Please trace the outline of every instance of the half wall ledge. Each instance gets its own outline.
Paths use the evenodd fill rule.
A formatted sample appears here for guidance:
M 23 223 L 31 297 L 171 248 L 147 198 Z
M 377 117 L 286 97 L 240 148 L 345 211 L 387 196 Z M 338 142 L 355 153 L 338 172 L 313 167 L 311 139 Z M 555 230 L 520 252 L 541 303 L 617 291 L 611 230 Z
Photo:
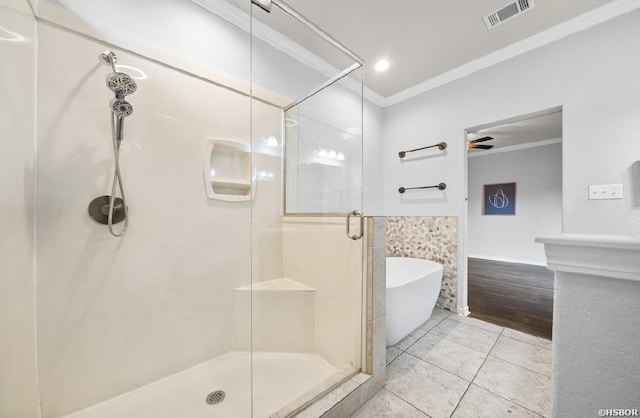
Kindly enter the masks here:
M 596 416 L 608 408 L 623 408 L 637 411 L 640 407 L 638 396 L 640 392 L 640 354 L 637 347 L 640 340 L 640 238 L 621 236 L 564 234 L 537 238 L 535 242 L 544 243 L 549 268 L 555 271 L 553 319 L 553 377 L 552 418 Z
M 544 244 L 548 268 L 557 272 L 575 273 L 618 279 L 640 281 L 640 238 L 625 236 L 577 234 L 562 234 L 537 237 L 535 242 Z

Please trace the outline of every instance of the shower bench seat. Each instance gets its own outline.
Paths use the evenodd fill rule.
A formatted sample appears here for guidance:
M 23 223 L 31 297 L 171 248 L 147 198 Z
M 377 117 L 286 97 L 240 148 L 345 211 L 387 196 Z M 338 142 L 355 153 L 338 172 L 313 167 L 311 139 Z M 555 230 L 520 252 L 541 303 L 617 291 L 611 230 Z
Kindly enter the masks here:
M 279 278 L 236 288 L 234 294 L 234 350 L 248 350 L 252 347 L 254 351 L 275 352 L 316 353 L 315 334 L 316 313 L 315 301 L 316 293 L 314 289 L 296 281 L 286 278 Z

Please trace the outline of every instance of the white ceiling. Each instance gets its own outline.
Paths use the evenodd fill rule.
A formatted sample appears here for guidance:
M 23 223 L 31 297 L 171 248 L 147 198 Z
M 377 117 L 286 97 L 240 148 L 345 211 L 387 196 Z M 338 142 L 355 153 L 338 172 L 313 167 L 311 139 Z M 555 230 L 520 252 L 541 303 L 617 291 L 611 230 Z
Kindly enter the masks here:
M 493 137 L 493 140 L 482 142 L 485 145 L 492 145 L 495 147 L 490 150 L 470 149 L 469 155 L 484 153 L 491 153 L 502 148 L 530 146 L 534 143 L 545 141 L 556 140 L 562 138 L 562 112 L 556 112 L 551 114 L 539 116 L 527 119 L 486 128 L 468 133 L 468 140 L 471 140 L 488 136 Z
M 411 0 L 382 1 L 362 0 L 286 0 L 287 3 L 364 59 L 367 64 L 365 68 L 365 85 L 381 96 L 388 97 L 484 56 L 607 3 L 613 0 L 535 0 L 535 7 L 505 22 L 491 30 L 487 30 L 482 17 L 508 4 L 507 0 Z M 255 15 L 280 32 L 314 52 L 318 52 L 318 44 L 302 25 L 292 24 L 291 18 L 274 9 L 270 16 L 255 11 Z M 391 67 L 386 73 L 377 73 L 372 70 L 373 62 L 385 56 L 391 61 Z

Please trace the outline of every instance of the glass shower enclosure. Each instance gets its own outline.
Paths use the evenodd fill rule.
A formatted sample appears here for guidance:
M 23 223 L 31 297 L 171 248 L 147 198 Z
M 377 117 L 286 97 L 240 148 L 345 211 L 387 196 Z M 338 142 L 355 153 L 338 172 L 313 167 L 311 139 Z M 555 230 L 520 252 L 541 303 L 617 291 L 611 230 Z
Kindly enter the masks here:
M 362 60 L 283 1 L 236 0 L 93 0 L 0 0 L 0 59 L 13 63 L 0 69 L 2 138 L 0 160 L 4 225 L 0 239 L 0 417 L 94 418 L 187 417 L 259 418 L 292 416 L 362 369 L 363 358 L 362 99 Z M 110 205 L 116 158 L 116 149 L 125 199 Z M 114 237 L 104 223 L 112 212 L 113 229 L 123 231 L 117 215 L 126 209 L 129 225 L 123 236 Z M 100 58 L 108 51 L 115 57 L 114 67 Z M 101 196 L 104 203 L 92 209 L 89 204 Z
M 252 20 L 251 76 L 252 86 L 252 147 L 258 182 L 257 193 L 252 209 L 253 240 L 251 334 L 252 339 L 254 408 L 255 416 L 265 416 L 275 410 L 280 417 L 298 411 L 325 391 L 361 370 L 363 301 L 362 144 L 363 101 L 362 90 L 362 60 L 287 4 L 279 1 L 253 1 L 251 10 Z M 264 216 L 266 194 L 260 195 L 262 183 L 268 183 L 275 170 L 282 186 L 279 203 L 272 202 L 271 208 L 277 207 L 278 215 L 270 218 Z M 283 379 L 276 394 L 266 396 L 275 380 L 265 378 L 260 365 L 273 362 L 274 355 L 281 363 L 278 374 L 289 374 L 297 382 L 293 391 L 283 390 L 294 385 Z M 269 116 L 268 109 L 274 104 L 279 118 Z M 279 407 L 269 406 L 272 397 L 280 398 Z M 273 260 L 283 260 L 275 270 L 271 269 Z M 280 123 L 271 130 L 267 127 L 276 120 Z

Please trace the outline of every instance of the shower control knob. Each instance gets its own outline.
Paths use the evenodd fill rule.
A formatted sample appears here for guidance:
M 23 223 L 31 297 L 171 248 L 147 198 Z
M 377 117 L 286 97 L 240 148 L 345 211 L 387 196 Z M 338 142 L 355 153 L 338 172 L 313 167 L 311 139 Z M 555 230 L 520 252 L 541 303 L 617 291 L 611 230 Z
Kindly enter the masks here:
M 108 225 L 108 219 L 110 200 L 110 196 L 106 195 L 95 198 L 92 200 L 89 206 L 88 211 L 89 216 L 95 221 L 101 224 Z M 117 197 L 114 202 L 114 210 L 112 220 L 113 224 L 119 223 L 125 219 L 125 211 L 123 202 L 121 198 Z

